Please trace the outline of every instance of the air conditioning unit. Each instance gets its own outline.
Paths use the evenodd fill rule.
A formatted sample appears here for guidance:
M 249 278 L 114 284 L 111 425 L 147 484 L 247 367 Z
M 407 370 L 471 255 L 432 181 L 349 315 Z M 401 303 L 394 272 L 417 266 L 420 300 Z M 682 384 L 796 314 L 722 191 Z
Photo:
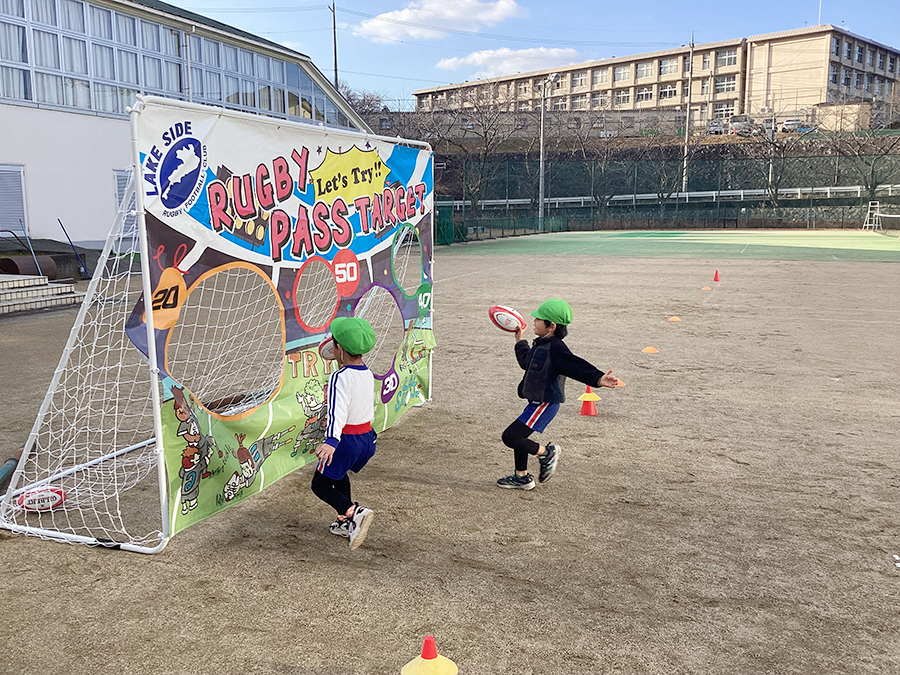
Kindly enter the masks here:
M 772 107 L 761 107 L 760 109 L 760 113 L 763 114 L 770 114 L 774 111 Z

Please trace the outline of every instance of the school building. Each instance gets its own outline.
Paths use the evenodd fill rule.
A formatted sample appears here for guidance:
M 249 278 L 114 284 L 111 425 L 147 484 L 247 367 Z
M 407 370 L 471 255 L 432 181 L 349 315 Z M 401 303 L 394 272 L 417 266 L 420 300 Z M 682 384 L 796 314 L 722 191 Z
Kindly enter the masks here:
M 690 106 L 692 125 L 745 113 L 759 120 L 773 115 L 780 120 L 795 117 L 815 124 L 818 105 L 841 103 L 879 103 L 891 110 L 900 68 L 900 49 L 882 44 L 830 24 L 792 30 L 660 51 L 419 90 L 415 92 L 417 113 L 464 110 L 489 100 L 508 112 L 540 110 L 542 96 L 546 97 L 546 110 L 592 113 L 608 111 L 624 115 L 654 115 L 684 120 L 685 107 Z
M 65 242 L 60 220 L 76 244 L 100 249 L 114 221 L 132 160 L 131 133 L 127 109 L 141 93 L 218 106 L 304 123 L 370 131 L 308 56 L 206 17 L 154 0 L 0 0 L 0 149 L 0 229 Z

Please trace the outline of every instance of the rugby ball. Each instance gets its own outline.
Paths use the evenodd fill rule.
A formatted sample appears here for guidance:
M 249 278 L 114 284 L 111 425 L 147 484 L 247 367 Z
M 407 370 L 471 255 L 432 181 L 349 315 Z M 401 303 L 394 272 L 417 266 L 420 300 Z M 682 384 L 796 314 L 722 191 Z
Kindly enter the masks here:
M 318 349 L 319 355 L 326 360 L 335 360 L 336 357 L 334 351 L 334 342 L 332 336 L 330 335 L 319 345 Z
M 66 494 L 64 490 L 58 487 L 52 486 L 44 486 L 27 491 L 18 497 L 17 503 L 20 507 L 26 510 L 33 511 L 47 511 L 58 507 L 62 505 L 66 498 Z
M 499 329 L 509 332 L 514 332 L 517 330 L 525 330 L 527 325 L 523 317 L 515 309 L 501 305 L 495 305 L 489 308 L 488 313 L 490 319 Z

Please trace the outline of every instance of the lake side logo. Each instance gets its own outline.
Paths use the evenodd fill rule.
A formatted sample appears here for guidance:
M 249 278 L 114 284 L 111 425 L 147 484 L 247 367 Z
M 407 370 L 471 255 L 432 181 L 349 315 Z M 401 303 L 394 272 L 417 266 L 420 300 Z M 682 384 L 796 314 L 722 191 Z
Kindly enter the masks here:
M 146 157 L 144 169 L 144 178 L 147 196 L 159 196 L 165 217 L 172 217 L 190 209 L 201 193 L 205 184 L 207 163 L 207 148 L 201 141 L 191 135 L 191 121 L 175 123 L 161 135 L 159 145 L 154 145 Z

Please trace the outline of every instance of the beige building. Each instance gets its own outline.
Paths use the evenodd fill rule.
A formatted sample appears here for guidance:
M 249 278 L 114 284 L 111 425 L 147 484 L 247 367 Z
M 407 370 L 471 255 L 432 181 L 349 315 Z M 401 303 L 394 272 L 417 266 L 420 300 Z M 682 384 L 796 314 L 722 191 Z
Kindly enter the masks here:
M 415 91 L 417 112 L 475 108 L 489 101 L 507 112 L 539 110 L 542 93 L 546 95 L 548 110 L 582 112 L 607 111 L 662 114 L 678 112 L 681 119 L 686 106 L 690 103 L 692 125 L 744 113 L 759 119 L 775 114 L 779 120 L 795 117 L 815 123 L 818 105 L 847 101 L 892 101 L 900 67 L 900 50 L 860 37 L 836 26 L 825 25 L 693 46 L 685 45 L 675 49 L 585 63 Z M 554 82 L 549 79 L 554 72 L 560 76 Z

